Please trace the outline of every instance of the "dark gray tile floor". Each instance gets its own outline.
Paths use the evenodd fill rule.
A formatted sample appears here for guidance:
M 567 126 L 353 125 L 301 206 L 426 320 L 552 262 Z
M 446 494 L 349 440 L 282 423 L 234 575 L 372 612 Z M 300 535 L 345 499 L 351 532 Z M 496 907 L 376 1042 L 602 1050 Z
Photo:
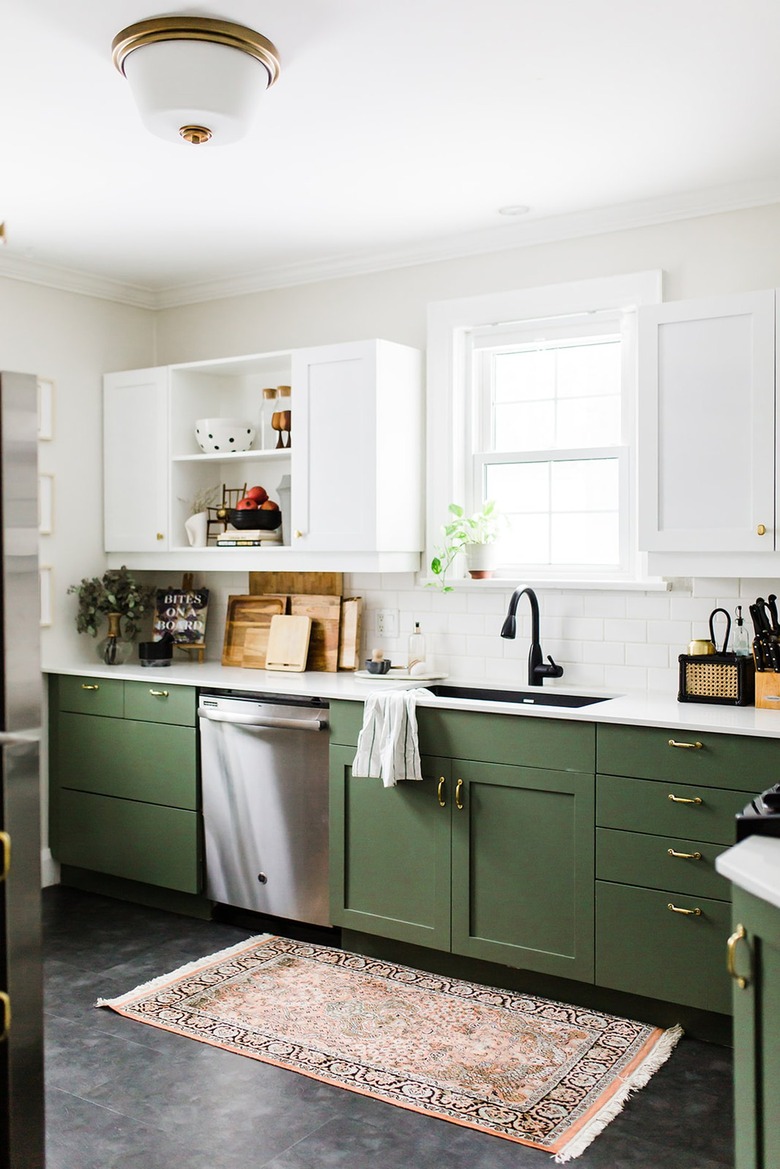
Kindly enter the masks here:
M 377 1169 L 543 1169 L 553 1163 L 548 1154 L 410 1112 L 126 1019 L 93 1005 L 97 998 L 116 996 L 155 976 L 244 939 L 250 931 L 222 923 L 202 922 L 55 886 L 44 892 L 47 1059 L 47 1169 Z M 726 1049 L 685 1039 L 662 1069 L 574 1164 L 582 1169 L 732 1169 L 731 1054 Z

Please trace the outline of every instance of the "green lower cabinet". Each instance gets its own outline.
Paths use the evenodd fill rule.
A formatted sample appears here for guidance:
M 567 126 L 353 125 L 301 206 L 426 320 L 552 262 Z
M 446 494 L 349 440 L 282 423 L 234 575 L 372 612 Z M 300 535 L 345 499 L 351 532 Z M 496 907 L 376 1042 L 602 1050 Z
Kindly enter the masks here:
M 724 958 L 726 940 L 729 934 L 730 906 L 728 902 L 596 880 L 596 983 L 600 986 L 726 1014 L 730 1008 L 731 991 Z
M 746 985 L 733 984 L 736 1159 L 736 1169 L 780 1169 L 780 1135 L 775 1115 L 777 1087 L 780 1082 L 780 909 L 747 893 L 735 885 L 733 889 L 733 920 L 735 932 L 742 926 L 745 936 L 733 941 L 736 972 L 746 980 Z
M 61 828 L 58 858 L 63 864 L 177 890 L 196 893 L 200 890 L 201 854 L 198 819 L 194 811 L 165 807 L 86 792 L 63 790 L 60 795 Z
M 450 812 L 445 791 L 450 761 L 423 760 L 424 781 L 404 783 L 386 789 L 380 779 L 351 776 L 355 747 L 331 747 L 331 915 L 335 925 L 447 951 L 450 946 Z
M 592 983 L 594 965 L 593 866 L 594 775 L 455 760 L 452 765 L 455 794 L 453 817 L 453 854 L 452 951 L 463 955 Z

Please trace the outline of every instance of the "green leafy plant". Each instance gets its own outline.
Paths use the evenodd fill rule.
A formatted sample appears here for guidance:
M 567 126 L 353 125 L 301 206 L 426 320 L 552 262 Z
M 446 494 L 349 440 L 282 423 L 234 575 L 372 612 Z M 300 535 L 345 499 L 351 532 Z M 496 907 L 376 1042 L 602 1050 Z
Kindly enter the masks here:
M 431 571 L 436 579 L 431 584 L 445 592 L 452 591 L 452 586 L 446 584 L 446 574 L 456 557 L 470 545 L 493 543 L 498 537 L 506 521 L 498 510 L 494 500 L 489 500 L 484 502 L 480 510 L 467 516 L 464 508 L 452 502 L 447 509 L 453 518 L 441 528 L 444 539 L 442 545 L 437 549 L 430 566 Z
M 68 587 L 68 594 L 75 594 L 79 600 L 76 616 L 76 626 L 79 633 L 86 632 L 95 637 L 104 616 L 110 613 L 119 613 L 123 618 L 125 635 L 133 640 L 139 631 L 141 619 L 154 608 L 155 586 L 138 584 L 124 565 L 119 570 L 107 570 L 101 578 L 82 579 L 80 584 Z

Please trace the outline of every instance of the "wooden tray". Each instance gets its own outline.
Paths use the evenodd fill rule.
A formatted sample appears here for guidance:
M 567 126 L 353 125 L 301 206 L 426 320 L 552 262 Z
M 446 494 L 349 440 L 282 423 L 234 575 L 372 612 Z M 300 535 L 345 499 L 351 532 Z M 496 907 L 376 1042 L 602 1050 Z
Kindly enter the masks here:
M 267 595 L 260 596 L 242 595 L 229 597 L 228 602 L 222 658 L 222 665 L 255 668 L 264 668 L 268 637 L 272 616 L 285 613 L 287 597 Z

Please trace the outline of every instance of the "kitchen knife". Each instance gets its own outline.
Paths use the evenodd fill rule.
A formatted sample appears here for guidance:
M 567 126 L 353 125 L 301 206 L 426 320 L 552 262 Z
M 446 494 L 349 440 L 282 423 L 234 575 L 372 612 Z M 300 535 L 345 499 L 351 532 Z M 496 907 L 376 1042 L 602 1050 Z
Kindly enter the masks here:
M 777 597 L 775 594 L 768 594 L 767 607 L 771 617 L 771 622 L 772 632 L 774 636 L 780 636 L 780 624 L 778 620 Z

